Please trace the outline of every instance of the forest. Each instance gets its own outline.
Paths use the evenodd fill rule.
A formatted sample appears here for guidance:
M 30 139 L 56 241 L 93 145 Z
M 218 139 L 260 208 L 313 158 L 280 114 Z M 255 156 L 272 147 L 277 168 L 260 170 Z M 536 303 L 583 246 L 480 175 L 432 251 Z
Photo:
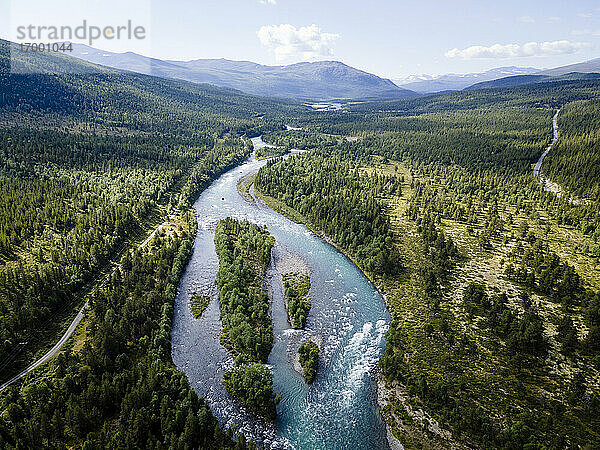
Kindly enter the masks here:
M 580 198 L 596 199 L 600 198 L 600 119 L 597 114 L 600 107 L 600 102 L 597 98 L 567 103 L 560 113 L 559 120 L 560 138 L 554 151 L 549 154 L 544 170 L 548 177 L 562 185 L 573 195 Z
M 0 40 L 0 355 L 0 372 L 3 382 L 32 362 L 57 341 L 78 308 L 88 299 L 92 306 L 62 353 L 48 364 L 0 393 L 0 448 L 90 447 L 171 448 L 245 448 L 244 438 L 237 442 L 220 428 L 205 401 L 197 396 L 171 361 L 170 336 L 173 299 L 195 235 L 197 221 L 189 212 L 191 204 L 210 182 L 250 154 L 249 140 L 259 129 L 280 129 L 280 114 L 298 108 L 288 102 L 261 100 L 232 91 L 104 69 L 88 71 L 75 59 L 47 54 L 24 54 Z M 9 72 L 9 57 L 17 57 L 44 73 L 20 76 Z M 176 231 L 161 233 L 142 248 L 138 248 L 143 239 L 168 217 Z M 270 118 L 256 119 L 259 111 Z
M 349 106 L 345 111 L 303 117 L 301 130 L 280 138 L 281 131 L 265 135 L 265 141 L 299 147 L 304 142 L 318 142 L 309 154 L 269 163 L 256 175 L 255 190 L 283 213 L 329 238 L 367 273 L 386 296 L 393 320 L 386 337 L 387 347 L 380 364 L 392 401 L 382 412 L 397 437 L 407 446 L 443 448 L 470 442 L 477 447 L 508 448 L 562 448 L 566 446 L 596 446 L 600 442 L 598 414 L 600 403 L 598 353 L 598 294 L 600 290 L 599 206 L 590 165 L 572 163 L 579 158 L 582 162 L 594 148 L 593 134 L 596 130 L 598 82 L 557 82 L 509 89 L 445 94 L 433 97 Z M 581 202 L 573 202 L 543 190 L 532 174 L 532 167 L 552 137 L 552 115 L 560 107 L 558 148 L 569 145 L 569 151 L 554 154 L 558 161 L 545 163 L 541 171 Z M 444 434 L 422 427 L 418 418 L 424 415 L 439 424 Z M 336 142 L 328 141 L 330 135 L 337 135 Z
M 217 277 L 223 327 L 221 342 L 235 357 L 244 362 L 265 362 L 271 350 L 273 336 L 269 308 L 269 299 L 262 285 L 264 275 L 271 258 L 271 249 L 275 242 L 266 230 L 248 222 L 239 222 L 230 218 L 220 220 L 215 232 L 215 246 L 219 261 L 219 270 Z
M 299 362 L 304 371 L 304 379 L 308 385 L 314 381 L 318 367 L 319 355 L 319 349 L 316 343 L 311 340 L 308 340 L 301 345 L 298 350 Z
M 270 302 L 262 283 L 271 258 L 271 250 L 276 240 L 263 228 L 248 222 L 241 222 L 228 218 L 220 221 L 215 230 L 215 246 L 219 261 L 219 269 L 217 279 L 223 327 L 220 339 L 222 344 L 235 358 L 235 367 L 225 372 L 223 382 L 230 394 L 244 403 L 259 414 L 271 419 L 276 417 L 271 370 L 264 365 L 272 348 L 273 334 L 269 309 Z
M 6 157 L 0 170 L 3 181 L 0 189 L 0 257 L 5 264 L 0 273 L 0 358 L 3 370 L 11 365 L 9 357 L 19 342 L 37 339 L 35 329 L 77 301 L 97 276 L 128 243 L 134 240 L 165 211 L 171 211 L 188 203 L 207 182 L 246 156 L 245 149 L 234 139 L 209 143 L 210 147 L 194 147 L 182 140 L 147 137 L 78 137 L 70 133 L 54 131 L 28 131 L 17 129 L 1 129 L 0 134 Z
M 109 272 L 127 247 L 138 242 L 170 213 L 186 208 L 210 181 L 248 156 L 252 147 L 242 136 L 255 136 L 258 129 L 280 129 L 283 114 L 299 109 L 292 103 L 255 98 L 225 89 L 110 70 L 61 55 L 22 52 L 4 40 L 0 40 L 0 232 L 0 375 L 8 378 L 31 361 L 36 353 L 57 334 L 71 313 Z M 10 73 L 10 58 L 16 58 L 40 72 L 29 76 Z M 270 118 L 257 119 L 259 113 Z
M 288 153 L 288 150 L 282 147 L 267 146 L 256 150 L 255 155 L 258 159 L 266 159 L 268 158 L 282 156 Z
M 314 133 L 301 130 L 279 130 L 270 132 L 268 135 L 264 136 L 263 140 L 267 143 L 274 146 L 280 147 L 289 151 L 293 149 L 308 150 L 330 146 L 338 143 L 339 137 Z
M 368 270 L 375 273 L 391 273 L 398 269 L 394 261 L 392 241 L 389 219 L 384 212 L 384 206 L 374 198 L 373 193 L 381 185 L 388 185 L 388 180 L 375 176 L 358 176 L 358 166 L 354 163 L 338 157 L 310 156 L 299 156 L 292 159 L 270 162 L 256 175 L 255 186 L 257 193 L 276 198 L 300 213 L 315 230 L 323 232 Z
M 86 447 L 91 448 L 126 447 L 197 447 L 212 448 L 235 447 L 231 436 L 221 431 L 206 402 L 198 397 L 190 387 L 186 378 L 170 361 L 170 332 L 173 303 L 180 275 L 186 264 L 195 235 L 196 221 L 193 214 L 188 214 L 181 228 L 173 235 L 158 234 L 144 249 L 126 252 L 121 261 L 121 268 L 111 276 L 109 282 L 94 296 L 82 346 L 72 345 L 69 351 L 62 353 L 41 376 L 30 374 L 22 386 L 12 385 L 0 396 L 0 445 L 4 448 Z
M 223 383 L 231 395 L 241 401 L 253 411 L 262 416 L 273 421 L 276 417 L 275 403 L 273 393 L 273 379 L 271 370 L 263 364 L 254 363 L 246 365 L 237 365 L 223 374 Z
M 310 275 L 298 273 L 287 273 L 282 275 L 284 286 L 284 294 L 288 316 L 290 323 L 294 329 L 301 329 L 305 326 L 307 317 L 311 307 L 311 303 L 308 297 L 308 293 L 310 289 Z

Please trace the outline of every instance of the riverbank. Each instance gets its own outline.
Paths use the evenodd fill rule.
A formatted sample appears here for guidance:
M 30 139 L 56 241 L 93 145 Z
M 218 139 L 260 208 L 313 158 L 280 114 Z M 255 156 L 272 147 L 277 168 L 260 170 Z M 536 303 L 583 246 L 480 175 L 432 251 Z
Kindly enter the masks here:
M 387 440 L 391 450 L 404 450 L 404 447 L 394 434 L 393 434 L 391 426 L 385 418 L 385 414 L 384 413 L 385 409 L 388 405 L 388 391 L 385 385 L 385 381 L 379 371 L 376 376 L 377 378 L 377 403 L 379 407 L 381 415 L 384 420 L 386 428 L 386 434 Z
M 237 184 L 237 189 L 244 199 L 250 202 L 254 202 L 254 198 L 252 196 L 249 191 L 250 188 L 254 182 L 254 179 L 258 171 L 254 171 L 240 178 Z
M 304 216 L 296 210 L 292 208 L 275 198 L 268 196 L 256 189 L 256 185 L 252 183 L 251 192 L 266 206 L 283 215 L 296 223 L 304 225 L 315 235 L 333 247 L 349 259 L 375 287 L 378 292 L 384 299 L 389 311 L 390 309 L 387 299 L 382 291 L 383 287 L 380 282 L 379 286 L 374 277 L 365 271 L 350 254 L 336 243 L 323 232 L 314 225 Z
M 305 225 L 312 233 L 332 246 L 350 260 L 371 283 L 384 300 L 386 307 L 390 312 L 390 305 L 386 296 L 383 292 L 383 284 L 377 284 L 373 276 L 365 272 L 362 268 L 348 253 L 314 225 L 304 216 L 294 209 L 284 204 L 280 201 L 257 190 L 254 184 L 251 187 L 251 191 L 263 204 L 293 221 Z M 384 413 L 384 409 L 387 404 L 387 399 L 391 391 L 387 389 L 385 381 L 381 373 L 377 370 L 376 377 L 376 381 L 377 403 L 379 407 L 379 412 L 385 424 L 386 430 L 386 439 L 391 450 L 405 450 L 399 439 L 393 433 L 392 428 Z M 297 351 L 292 355 L 293 359 L 292 363 L 294 368 L 299 374 L 303 375 L 304 371 L 299 362 L 299 356 Z M 322 343 L 315 341 L 320 348 Z
M 377 373 L 377 403 L 386 425 L 387 437 L 389 445 L 392 450 L 403 450 L 405 445 L 409 448 L 425 448 L 439 450 L 450 448 L 455 449 L 469 448 L 455 441 L 449 431 L 441 427 L 439 422 L 422 409 L 415 406 L 406 387 L 397 381 L 389 382 L 385 380 L 381 373 Z M 401 440 L 396 436 L 400 436 Z

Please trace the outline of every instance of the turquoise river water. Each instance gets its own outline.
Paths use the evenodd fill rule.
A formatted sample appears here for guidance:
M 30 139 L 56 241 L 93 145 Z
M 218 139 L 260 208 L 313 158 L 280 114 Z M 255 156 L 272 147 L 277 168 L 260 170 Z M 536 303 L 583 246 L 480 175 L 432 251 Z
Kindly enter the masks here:
M 191 258 L 180 282 L 175 308 L 171 337 L 173 361 L 185 373 L 196 392 L 207 400 L 220 423 L 227 427 L 236 425 L 239 431 L 266 448 L 329 449 L 387 449 L 386 430 L 377 408 L 375 370 L 377 362 L 385 348 L 384 334 L 388 328 L 390 317 L 382 297 L 356 266 L 332 246 L 316 236 L 304 226 L 294 223 L 258 201 L 251 202 L 243 198 L 236 188 L 240 178 L 259 169 L 265 162 L 251 158 L 242 165 L 224 174 L 207 188 L 194 204 L 199 226 Z M 272 423 L 254 417 L 230 397 L 221 383 L 223 372 L 233 365 L 233 360 L 219 343 L 221 327 L 216 279 L 218 261 L 214 246 L 214 229 L 219 220 L 226 217 L 247 220 L 267 227 L 277 241 L 265 284 L 272 300 L 271 309 L 274 331 L 274 344 L 268 363 L 273 372 L 275 392 L 282 395 L 276 422 Z M 275 261 L 302 259 L 311 272 L 311 288 L 309 293 L 312 305 L 305 330 L 291 330 L 286 316 L 280 275 L 277 271 Z M 299 345 L 308 338 L 315 340 L 321 349 L 320 365 L 315 383 L 307 386 L 298 372 L 294 370 L 293 359 Z M 210 304 L 199 320 L 192 317 L 189 301 L 194 293 L 210 295 Z M 255 149 L 265 144 L 259 138 L 254 138 Z

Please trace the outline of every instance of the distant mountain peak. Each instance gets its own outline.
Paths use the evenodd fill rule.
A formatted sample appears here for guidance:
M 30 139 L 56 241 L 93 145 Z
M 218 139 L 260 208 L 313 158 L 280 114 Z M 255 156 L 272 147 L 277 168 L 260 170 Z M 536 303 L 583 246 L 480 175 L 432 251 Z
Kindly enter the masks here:
M 493 68 L 483 72 L 471 73 L 451 73 L 440 75 L 430 75 L 426 74 L 416 75 L 412 75 L 406 78 L 393 80 L 398 86 L 423 94 L 455 90 L 461 90 L 475 83 L 493 80 L 512 75 L 527 75 L 540 72 L 540 69 L 529 67 L 506 66 L 504 67 Z

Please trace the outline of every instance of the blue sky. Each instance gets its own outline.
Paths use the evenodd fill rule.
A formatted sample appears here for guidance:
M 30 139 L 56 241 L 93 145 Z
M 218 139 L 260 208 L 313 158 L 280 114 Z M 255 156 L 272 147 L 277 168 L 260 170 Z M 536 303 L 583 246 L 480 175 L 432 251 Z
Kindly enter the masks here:
M 305 60 L 333 59 L 386 77 L 397 78 L 413 74 L 463 73 L 510 65 L 542 67 L 552 67 L 600 57 L 600 2 L 591 0 L 556 1 L 520 0 L 487 1 L 325 0 L 104 0 L 55 0 L 51 2 L 39 0 L 0 0 L 4 21 L 0 23 L 3 38 L 14 38 L 15 26 L 26 24 L 78 24 L 83 18 L 99 25 L 120 23 L 130 19 L 145 26 L 148 38 L 143 41 L 128 40 L 96 41 L 94 47 L 115 51 L 133 51 L 165 59 L 223 58 L 249 60 L 266 64 L 284 64 Z

